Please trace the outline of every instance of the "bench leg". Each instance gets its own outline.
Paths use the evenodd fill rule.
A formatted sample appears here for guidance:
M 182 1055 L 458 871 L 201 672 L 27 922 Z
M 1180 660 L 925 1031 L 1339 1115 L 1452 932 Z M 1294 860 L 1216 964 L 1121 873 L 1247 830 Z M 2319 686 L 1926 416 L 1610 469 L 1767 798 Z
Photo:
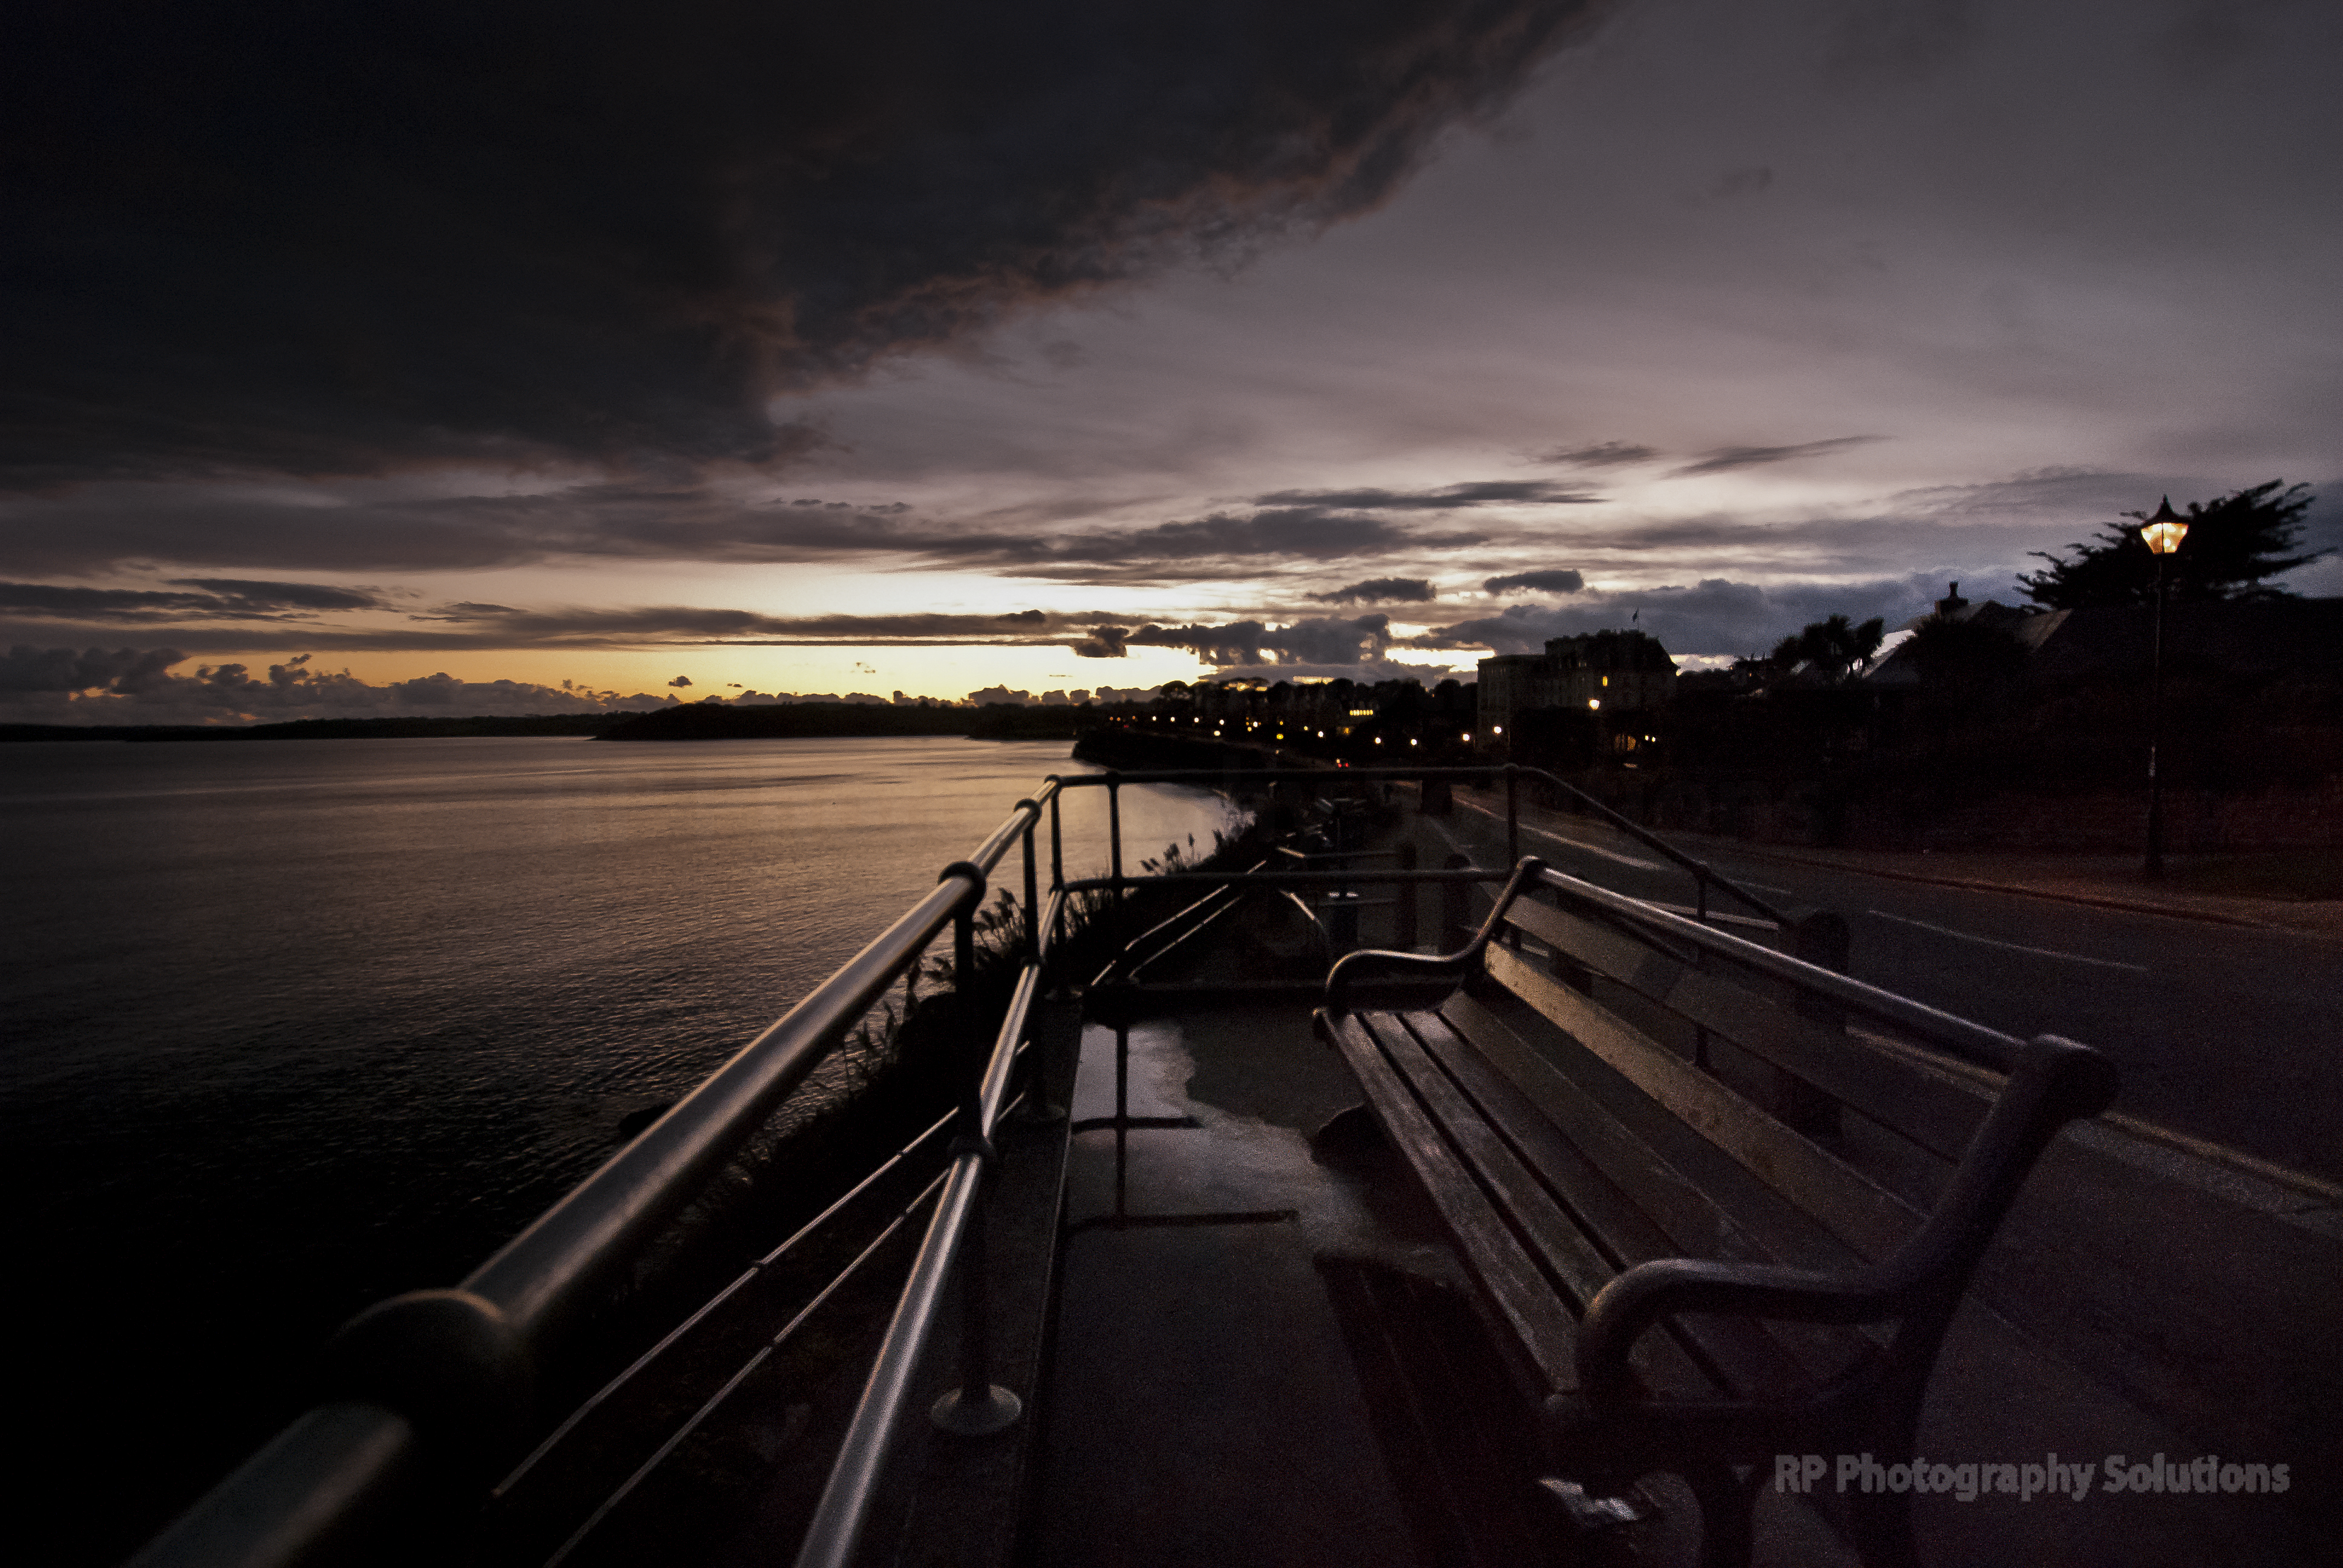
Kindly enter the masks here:
M 1908 1497 L 1900 1493 L 1850 1493 L 1847 1500 L 1856 1550 L 1866 1568 L 1915 1568 L 1916 1562 Z
M 1747 1568 L 1753 1551 L 1752 1516 L 1755 1491 L 1764 1479 L 1759 1466 L 1745 1482 L 1728 1462 L 1720 1461 L 1688 1467 L 1681 1473 L 1698 1501 L 1701 1515 L 1701 1568 Z

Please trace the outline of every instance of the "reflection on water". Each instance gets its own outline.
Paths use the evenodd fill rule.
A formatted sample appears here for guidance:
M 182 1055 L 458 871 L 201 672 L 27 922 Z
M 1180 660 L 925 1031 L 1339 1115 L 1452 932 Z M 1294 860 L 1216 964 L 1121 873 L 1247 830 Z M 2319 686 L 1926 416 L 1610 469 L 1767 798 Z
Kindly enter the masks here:
M 92 1357 L 102 1382 L 53 1413 L 59 1429 L 103 1428 L 116 1465 L 182 1489 L 265 1432 L 302 1356 L 337 1319 L 377 1295 L 452 1280 L 615 1149 L 620 1116 L 672 1097 L 711 1069 L 918 899 L 1050 771 L 1079 772 L 1061 744 L 847 739 L 629 746 L 535 739 L 0 747 L 0 795 L 11 822 L 0 1094 L 13 1186 L 26 1208 L 18 1265 L 52 1284 L 35 1310 L 61 1354 Z M 1212 797 L 1132 789 L 1122 802 L 1131 861 L 1227 820 Z M 1064 810 L 1069 875 L 1104 867 L 1104 791 L 1076 791 Z M 60 1552 L 103 1561 L 155 1522 L 132 1508 L 137 1528 L 68 1532 Z

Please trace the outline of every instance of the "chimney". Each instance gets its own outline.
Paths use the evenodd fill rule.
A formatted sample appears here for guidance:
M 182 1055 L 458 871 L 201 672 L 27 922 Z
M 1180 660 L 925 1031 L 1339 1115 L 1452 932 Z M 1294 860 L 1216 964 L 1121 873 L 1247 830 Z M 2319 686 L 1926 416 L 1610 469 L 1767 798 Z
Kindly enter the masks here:
M 1959 595 L 1957 580 L 1948 583 L 1948 594 L 1946 598 L 1936 601 L 1935 609 L 1937 616 L 1949 617 L 1967 606 L 1969 602 Z

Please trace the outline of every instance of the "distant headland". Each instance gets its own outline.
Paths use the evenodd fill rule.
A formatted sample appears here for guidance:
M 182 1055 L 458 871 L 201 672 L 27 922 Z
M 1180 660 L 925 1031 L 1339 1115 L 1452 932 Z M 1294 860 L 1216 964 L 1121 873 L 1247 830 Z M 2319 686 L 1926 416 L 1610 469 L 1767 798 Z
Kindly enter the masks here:
M 0 741 L 211 742 L 338 739 L 571 736 L 618 740 L 682 740 L 781 738 L 949 736 L 992 739 L 1072 739 L 1096 719 L 1086 707 L 987 704 L 980 707 L 897 705 L 817 701 L 733 707 L 711 703 L 681 704 L 646 711 L 528 716 L 414 716 L 309 719 L 242 726 L 155 725 L 139 726 L 0 724 Z

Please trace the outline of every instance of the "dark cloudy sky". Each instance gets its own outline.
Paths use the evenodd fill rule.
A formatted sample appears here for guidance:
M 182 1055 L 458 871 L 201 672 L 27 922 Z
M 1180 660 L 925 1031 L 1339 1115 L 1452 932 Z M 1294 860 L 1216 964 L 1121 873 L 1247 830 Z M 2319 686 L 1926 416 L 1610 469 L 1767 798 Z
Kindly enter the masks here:
M 91 719 L 585 705 L 635 694 L 1137 688 L 1214 671 L 1440 671 L 1631 617 L 1685 657 L 1752 651 L 1821 614 L 1910 616 L 1950 579 L 2009 598 L 2016 570 L 2130 511 L 2282 477 L 2318 487 L 2314 544 L 2343 545 L 2342 10 L 2328 0 L 1693 0 L 774 5 L 83 4 L 16 6 L 0 68 L 0 712 Z M 2343 593 L 2343 558 L 2294 573 L 2298 592 Z

